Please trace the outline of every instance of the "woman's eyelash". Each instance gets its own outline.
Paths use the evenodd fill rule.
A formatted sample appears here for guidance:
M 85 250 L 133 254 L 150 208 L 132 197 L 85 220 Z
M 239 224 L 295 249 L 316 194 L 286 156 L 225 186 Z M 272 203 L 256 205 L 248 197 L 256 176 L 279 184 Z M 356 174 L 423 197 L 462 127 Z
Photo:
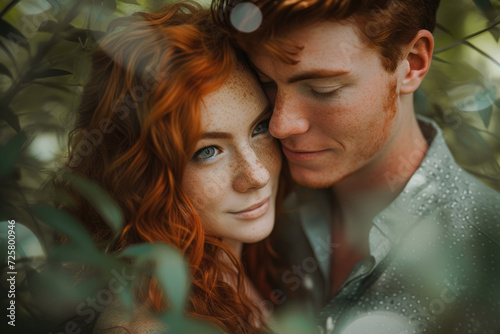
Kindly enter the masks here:
M 193 156 L 193 160 L 201 162 L 204 161 L 208 160 L 214 157 L 221 150 L 219 147 L 215 146 L 211 145 L 213 146 L 208 146 L 204 147 L 197 151 L 195 153 Z
M 265 119 L 257 124 L 254 128 L 253 133 L 254 136 L 261 134 L 268 133 L 269 131 L 269 125 L 270 119 Z
M 207 161 L 215 157 L 223 151 L 220 147 L 214 145 L 210 145 L 202 148 L 196 151 L 193 156 L 192 160 L 196 162 L 200 162 Z M 265 119 L 257 124 L 254 128 L 252 136 L 258 136 L 264 134 L 269 133 L 269 125 L 270 119 Z

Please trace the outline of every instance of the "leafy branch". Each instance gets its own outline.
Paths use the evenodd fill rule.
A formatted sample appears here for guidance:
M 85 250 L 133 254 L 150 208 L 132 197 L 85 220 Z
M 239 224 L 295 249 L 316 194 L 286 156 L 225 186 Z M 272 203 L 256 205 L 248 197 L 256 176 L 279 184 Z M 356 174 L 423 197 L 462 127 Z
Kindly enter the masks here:
M 438 54 L 453 48 L 461 44 L 462 44 L 472 38 L 490 30 L 494 28 L 500 24 L 500 20 L 498 20 L 487 27 L 474 33 L 473 33 L 453 42 L 448 45 L 445 46 L 434 50 L 434 54 Z M 448 33 L 452 36 L 451 32 L 438 23 L 437 27 Z

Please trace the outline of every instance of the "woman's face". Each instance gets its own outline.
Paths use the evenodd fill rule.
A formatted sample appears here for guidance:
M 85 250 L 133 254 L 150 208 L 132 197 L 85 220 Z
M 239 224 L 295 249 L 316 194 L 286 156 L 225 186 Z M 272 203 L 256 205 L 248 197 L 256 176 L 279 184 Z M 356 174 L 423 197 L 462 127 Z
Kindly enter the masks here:
M 274 226 L 276 197 L 281 163 L 281 157 L 277 141 L 269 134 L 268 125 L 272 110 L 258 83 L 250 71 L 239 66 L 221 88 L 205 97 L 201 106 L 202 139 L 196 144 L 196 152 L 186 167 L 182 183 L 183 189 L 192 201 L 208 233 L 218 236 L 230 247 L 237 247 L 243 243 L 257 242 L 268 236 Z

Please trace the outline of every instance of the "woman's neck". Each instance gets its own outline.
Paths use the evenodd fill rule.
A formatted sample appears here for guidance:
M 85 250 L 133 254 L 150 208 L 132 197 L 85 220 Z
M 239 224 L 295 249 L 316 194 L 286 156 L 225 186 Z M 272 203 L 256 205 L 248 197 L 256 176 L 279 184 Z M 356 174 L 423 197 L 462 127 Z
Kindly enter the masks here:
M 232 239 L 223 239 L 222 241 L 224 245 L 228 247 L 239 260 L 241 260 L 241 256 L 243 244 L 241 241 L 237 241 Z
M 247 275 L 243 271 L 243 284 L 245 292 L 247 295 L 261 311 L 264 319 L 270 318 L 270 314 L 269 310 L 265 309 L 262 297 L 256 288 Z M 232 251 L 239 261 L 241 259 L 243 244 L 244 243 L 226 239 L 223 241 L 224 245 L 228 247 L 230 251 Z M 236 292 L 238 289 L 238 277 L 229 273 L 225 273 L 223 276 L 224 281 L 232 287 Z M 231 261 L 229 255 L 222 251 L 221 260 L 226 262 L 233 271 L 236 275 L 237 270 L 234 265 Z M 261 326 L 262 324 L 257 325 Z

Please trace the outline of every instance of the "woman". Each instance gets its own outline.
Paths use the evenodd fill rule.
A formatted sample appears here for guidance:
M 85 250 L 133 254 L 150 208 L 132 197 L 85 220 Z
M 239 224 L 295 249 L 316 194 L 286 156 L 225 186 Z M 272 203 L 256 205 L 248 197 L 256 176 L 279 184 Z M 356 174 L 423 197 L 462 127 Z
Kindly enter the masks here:
M 281 160 L 278 144 L 267 132 L 271 108 L 256 79 L 229 42 L 213 25 L 208 11 L 193 3 L 186 2 L 170 5 L 152 14 L 140 13 L 115 21 L 112 28 L 120 28 L 103 42 L 93 58 L 93 72 L 84 92 L 76 128 L 71 135 L 68 168 L 97 182 L 117 200 L 125 215 L 126 225 L 120 238 L 113 246 L 114 252 L 141 242 L 164 242 L 174 246 L 183 252 L 191 267 L 192 289 L 188 311 L 191 316 L 208 320 L 229 333 L 258 331 L 265 321 L 265 316 L 259 306 L 259 294 L 246 275 L 240 259 L 243 243 L 255 243 L 267 237 L 273 227 L 278 190 Z M 72 212 L 83 220 L 99 243 L 111 238 L 111 232 L 91 206 L 76 195 L 77 205 Z M 120 322 L 115 319 L 116 310 L 111 309 L 104 312 L 97 324 L 97 331 L 116 326 L 126 327 L 130 332 L 144 332 L 157 326 L 145 312 L 136 316 L 137 322 Z M 157 313 L 166 309 L 167 305 L 153 279 L 142 299 L 147 310 Z M 265 244 L 248 249 L 248 257 L 256 259 L 258 252 L 265 252 Z M 82 142 L 95 139 L 91 150 L 82 148 Z M 99 128 L 102 136 L 95 134 Z

